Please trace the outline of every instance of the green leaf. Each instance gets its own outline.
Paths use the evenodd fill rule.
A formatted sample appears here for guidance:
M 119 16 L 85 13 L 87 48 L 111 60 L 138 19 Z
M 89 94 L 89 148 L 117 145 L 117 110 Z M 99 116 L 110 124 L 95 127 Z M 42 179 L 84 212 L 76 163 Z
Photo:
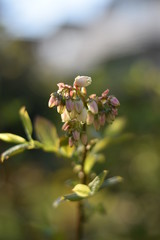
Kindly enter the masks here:
M 90 151 L 87 155 L 84 166 L 84 172 L 87 174 L 89 174 L 96 161 L 96 154 L 95 154 L 91 152 Z
M 92 182 L 88 183 L 90 184 L 88 185 L 91 190 L 91 193 L 92 195 L 96 193 L 100 188 L 103 183 L 106 176 L 108 172 L 109 171 L 105 170 L 104 171 L 94 178 Z
M 116 120 L 110 125 L 105 129 L 105 136 L 109 136 L 113 137 L 116 136 L 122 132 L 126 125 L 126 119 L 122 117 L 118 117 L 120 118 L 116 118 Z
M 35 121 L 35 130 L 37 137 L 39 140 L 43 145 L 43 149 L 46 151 L 57 152 L 59 149 L 59 138 L 57 134 L 56 128 L 55 127 L 51 122 L 46 119 L 42 117 L 37 117 Z
M 110 140 L 110 139 L 106 137 L 107 138 L 104 138 L 98 141 L 94 146 L 92 150 L 92 152 L 96 153 L 102 151 L 104 149 L 105 149 L 108 144 Z
M 26 143 L 20 144 L 12 147 L 7 150 L 1 154 L 1 159 L 2 163 L 3 161 L 8 159 L 10 157 L 17 154 L 22 152 L 27 149 L 31 149 L 34 148 L 33 145 L 32 145 L 28 142 Z
M 68 200 L 69 201 L 79 201 L 83 199 L 84 198 L 79 196 L 75 193 L 70 194 L 66 195 L 65 195 L 58 198 L 53 202 L 53 206 L 56 207 L 61 203 Z
M 89 174 L 91 170 L 96 162 L 104 162 L 105 159 L 103 154 L 99 154 L 93 153 L 92 151 L 90 152 L 89 152 L 87 156 L 85 161 L 84 170 L 86 174 Z
M 123 181 L 123 178 L 120 176 L 115 176 L 111 178 L 105 180 L 101 186 L 101 188 L 104 188 L 115 184 L 119 183 Z
M 90 188 L 86 185 L 84 184 L 78 184 L 72 189 L 73 191 L 74 192 L 79 196 L 84 198 L 89 196 L 91 192 Z
M 26 107 L 22 107 L 19 112 L 20 113 L 20 117 L 22 121 L 24 127 L 28 140 L 32 140 L 32 137 L 31 137 L 33 129 L 32 127 L 32 123 L 27 111 L 25 108 Z
M 0 140 L 2 140 L 6 142 L 17 143 L 23 143 L 27 141 L 24 139 L 24 138 L 14 134 L 8 133 L 0 133 Z

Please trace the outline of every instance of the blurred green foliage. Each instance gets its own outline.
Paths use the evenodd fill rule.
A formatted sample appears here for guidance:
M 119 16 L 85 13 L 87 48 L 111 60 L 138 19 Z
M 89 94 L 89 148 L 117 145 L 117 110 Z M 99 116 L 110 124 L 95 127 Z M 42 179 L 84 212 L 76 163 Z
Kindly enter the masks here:
M 92 203 L 103 202 L 107 214 L 102 216 L 97 214 L 93 215 L 85 226 L 86 238 L 91 239 L 129 240 L 133 239 L 150 240 L 160 240 L 159 224 L 160 220 L 160 147 L 160 113 L 159 109 L 160 103 L 160 70 L 155 51 L 129 57 L 124 57 L 104 63 L 84 74 L 92 77 L 94 83 L 88 90 L 90 94 L 94 92 L 98 94 L 109 88 L 111 94 L 113 89 L 121 104 L 119 115 L 124 120 L 106 130 L 100 133 L 107 138 L 112 137 L 112 142 L 108 141 L 104 151 L 106 158 L 102 166 L 97 162 L 95 169 L 98 173 L 104 168 L 109 170 L 109 177 L 120 174 L 124 179 L 123 184 L 111 187 L 91 199 Z M 48 239 L 74 239 L 74 235 L 76 216 L 76 204 L 64 203 L 57 209 L 51 208 L 54 199 L 70 191 L 64 184 L 66 180 L 74 177 L 70 169 L 71 161 L 55 157 L 52 153 L 45 153 L 35 150 L 12 158 L 0 165 L 0 239 L 11 240 L 31 239 L 35 240 Z M 43 70 L 39 70 L 36 61 L 34 47 L 36 43 L 12 40 L 1 29 L 2 35 L 0 49 L 0 109 L 1 114 L 0 125 L 0 132 L 10 132 L 24 136 L 18 113 L 21 106 L 25 104 L 33 122 L 37 115 L 50 119 L 57 127 L 58 133 L 61 134 L 60 121 L 56 112 L 47 108 L 48 96 L 56 87 L 59 77 L 49 73 L 42 74 Z M 6 146 L 1 142 L 0 149 L 1 153 Z M 90 131 L 92 135 L 98 137 L 97 132 Z M 70 76 L 71 82 L 75 76 Z M 66 83 L 69 78 L 63 79 Z

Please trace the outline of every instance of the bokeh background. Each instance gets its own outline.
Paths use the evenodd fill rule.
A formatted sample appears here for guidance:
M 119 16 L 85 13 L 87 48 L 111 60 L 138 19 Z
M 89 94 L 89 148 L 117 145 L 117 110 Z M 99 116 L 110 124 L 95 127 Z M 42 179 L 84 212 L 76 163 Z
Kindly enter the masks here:
M 56 90 L 56 86 L 58 82 L 72 83 L 76 75 L 87 75 L 92 77 L 94 83 L 88 88 L 88 92 L 100 94 L 107 88 L 120 100 L 119 123 L 114 123 L 110 131 L 102 130 L 101 135 L 109 133 L 113 135 L 113 141 L 105 150 L 106 161 L 103 167 L 109 170 L 109 176 L 120 175 L 125 179 L 123 183 L 103 191 L 93 198 L 93 203 L 103 202 L 106 211 L 105 215 L 94 214 L 85 226 L 85 239 L 134 240 L 160 240 L 160 113 L 159 109 L 160 105 L 160 0 L 70 0 L 65 1 L 43 0 L 0 0 L 0 132 L 10 132 L 24 136 L 18 113 L 21 106 L 25 105 L 33 122 L 37 115 L 45 117 L 55 124 L 60 135 L 62 134 L 60 127 L 61 123 L 58 114 L 47 106 L 50 93 Z M 34 150 L 14 157 L 0 165 L 0 239 L 7 240 L 35 240 L 52 239 L 59 240 L 74 239 L 76 224 L 76 204 L 65 203 L 56 209 L 52 208 L 52 202 L 60 195 L 71 191 L 63 184 L 67 179 L 76 177 L 71 170 L 71 161 L 64 159 L 58 158 L 52 154 Z M 0 151 L 7 149 L 10 145 L 0 142 Z

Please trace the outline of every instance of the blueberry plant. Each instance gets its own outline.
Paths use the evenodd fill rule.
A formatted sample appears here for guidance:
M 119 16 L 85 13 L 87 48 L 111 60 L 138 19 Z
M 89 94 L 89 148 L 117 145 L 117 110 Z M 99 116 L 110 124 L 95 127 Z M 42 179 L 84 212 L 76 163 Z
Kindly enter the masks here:
M 118 114 L 118 109 L 120 105 L 118 99 L 114 96 L 109 94 L 109 89 L 105 90 L 99 97 L 95 93 L 87 97 L 87 87 L 92 83 L 92 79 L 87 76 L 77 76 L 74 81 L 73 86 L 62 83 L 57 84 L 58 88 L 56 92 L 51 93 L 48 104 L 49 108 L 57 108 L 57 112 L 61 115 L 62 127 L 64 134 L 63 138 L 58 136 L 55 126 L 47 120 L 41 117 L 37 118 L 34 126 L 37 139 L 33 139 L 33 126 L 27 111 L 24 106 L 20 110 L 20 116 L 26 135 L 26 139 L 17 135 L 9 133 L 0 133 L 0 140 L 16 144 L 1 154 L 1 162 L 16 154 L 23 152 L 25 150 L 29 150 L 37 148 L 41 149 L 47 152 L 52 152 L 57 155 L 69 158 L 72 160 L 73 169 L 77 176 L 77 181 L 74 186 L 72 182 L 72 193 L 61 196 L 54 201 L 53 206 L 56 207 L 61 203 L 65 201 L 77 201 L 78 208 L 77 223 L 77 229 L 76 238 L 79 240 L 83 238 L 84 231 L 83 227 L 85 219 L 85 201 L 97 193 L 102 189 L 110 185 L 120 182 L 122 179 L 118 176 L 106 179 L 107 169 L 98 174 L 93 173 L 93 168 L 96 162 L 105 158 L 106 157 L 99 152 L 106 147 L 106 138 L 99 139 L 90 137 L 89 138 L 88 129 L 91 125 L 98 132 L 105 124 L 109 124 L 113 122 Z

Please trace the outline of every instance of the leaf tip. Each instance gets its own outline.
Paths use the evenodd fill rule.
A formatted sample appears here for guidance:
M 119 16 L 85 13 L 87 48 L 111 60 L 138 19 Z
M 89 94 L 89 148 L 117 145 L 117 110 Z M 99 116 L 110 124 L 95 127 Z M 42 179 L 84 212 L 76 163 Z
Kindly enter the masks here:
M 119 182 L 123 182 L 124 180 L 124 178 L 120 176 L 117 176 L 117 181 Z
M 57 208 L 61 202 L 62 202 L 66 199 L 62 196 L 60 197 L 53 202 L 52 206 L 55 208 Z

